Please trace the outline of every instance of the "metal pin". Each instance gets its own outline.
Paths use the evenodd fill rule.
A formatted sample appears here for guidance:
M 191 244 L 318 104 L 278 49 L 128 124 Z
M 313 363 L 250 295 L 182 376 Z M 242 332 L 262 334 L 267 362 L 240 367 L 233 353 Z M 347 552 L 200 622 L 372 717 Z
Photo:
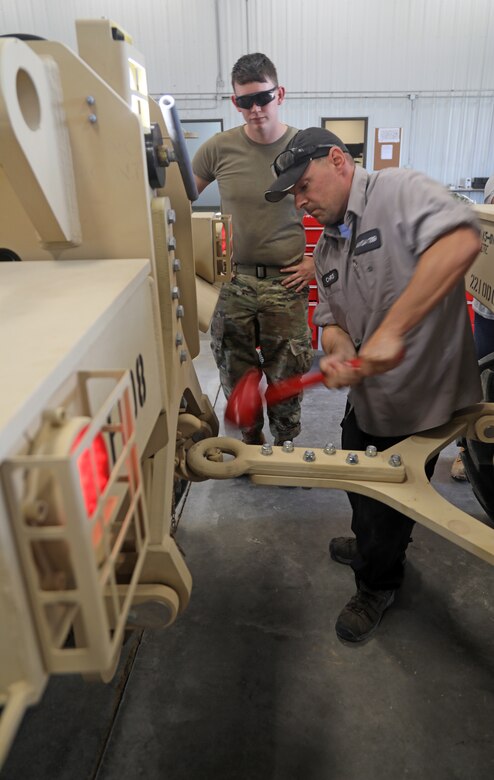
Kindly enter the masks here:
M 358 454 L 353 452 L 349 452 L 346 458 L 346 462 L 351 465 L 358 464 L 359 461 Z
M 389 463 L 391 466 L 396 467 L 401 466 L 402 462 L 401 456 L 398 454 L 392 454 L 389 459 Z
M 333 455 L 336 453 L 337 449 L 336 447 L 332 442 L 328 442 L 324 447 L 323 450 L 324 454 L 329 455 Z
M 307 450 L 304 452 L 303 459 L 306 462 L 313 462 L 316 460 L 316 456 L 314 451 L 310 450 Z

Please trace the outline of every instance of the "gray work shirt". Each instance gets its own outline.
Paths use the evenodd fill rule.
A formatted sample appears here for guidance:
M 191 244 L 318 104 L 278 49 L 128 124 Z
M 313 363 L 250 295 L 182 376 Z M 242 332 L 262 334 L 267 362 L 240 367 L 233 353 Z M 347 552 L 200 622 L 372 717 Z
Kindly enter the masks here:
M 455 200 L 444 187 L 418 172 L 404 169 L 388 169 L 372 174 L 356 166 L 343 225 L 326 227 L 314 252 L 319 298 L 313 320 L 319 326 L 336 324 L 349 334 L 357 350 L 367 341 L 380 325 L 389 309 L 409 283 L 422 253 L 444 234 L 462 225 L 477 227 L 474 212 L 468 205 Z M 454 412 L 481 399 L 478 367 L 465 298 L 464 283 L 460 282 L 405 338 L 406 354 L 402 364 L 386 373 L 364 379 L 362 383 L 350 390 L 349 398 L 361 429 L 372 435 L 383 436 L 408 435 L 446 423 Z

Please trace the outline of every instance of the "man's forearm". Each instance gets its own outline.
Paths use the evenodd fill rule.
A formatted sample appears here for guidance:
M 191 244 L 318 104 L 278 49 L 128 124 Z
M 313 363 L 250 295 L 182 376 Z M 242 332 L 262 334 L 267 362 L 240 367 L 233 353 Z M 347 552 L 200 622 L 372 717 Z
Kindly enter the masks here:
M 352 341 L 348 333 L 335 324 L 324 328 L 321 338 L 321 343 L 326 354 L 320 361 L 320 368 L 324 376 L 324 382 L 328 388 L 339 388 L 348 386 L 360 380 L 360 376 L 355 368 L 350 363 L 357 355 Z
M 355 348 L 349 334 L 340 327 L 336 325 L 324 326 L 321 337 L 321 344 L 323 349 L 326 354 L 340 357 L 344 360 L 352 359 L 356 353 Z

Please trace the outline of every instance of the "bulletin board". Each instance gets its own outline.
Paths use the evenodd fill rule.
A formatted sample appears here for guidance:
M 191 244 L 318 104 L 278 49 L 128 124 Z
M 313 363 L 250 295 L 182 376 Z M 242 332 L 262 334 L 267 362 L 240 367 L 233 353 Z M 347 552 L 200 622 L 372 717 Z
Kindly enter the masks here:
M 400 167 L 402 132 L 402 128 L 375 128 L 375 134 L 374 157 L 374 170 L 380 170 L 390 167 Z

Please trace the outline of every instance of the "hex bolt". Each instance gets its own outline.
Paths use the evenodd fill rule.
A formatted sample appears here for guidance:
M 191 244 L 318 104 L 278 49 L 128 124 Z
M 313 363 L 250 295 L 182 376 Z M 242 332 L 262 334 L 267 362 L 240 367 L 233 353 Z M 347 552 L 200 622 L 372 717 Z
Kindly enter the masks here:
M 175 342 L 176 346 L 179 346 L 183 344 L 183 337 L 181 333 L 177 333 L 175 338 Z
M 171 208 L 167 210 L 167 223 L 170 224 L 175 224 L 176 220 L 176 213 L 174 209 Z
M 175 237 L 172 236 L 168 238 L 167 247 L 169 251 L 174 250 L 175 250 L 176 246 L 176 241 Z
M 172 270 L 175 272 L 179 272 L 181 269 L 181 263 L 180 259 L 174 258 L 172 265 Z
M 336 447 L 332 442 L 328 442 L 324 447 L 323 450 L 324 454 L 329 455 L 333 455 L 336 453 L 337 449 Z
M 180 351 L 180 362 L 181 364 L 185 362 L 187 359 L 187 351 L 184 349 Z
M 273 454 L 273 449 L 271 444 L 266 443 L 261 446 L 261 451 L 260 451 L 262 455 L 268 456 Z
M 86 101 L 88 105 L 94 105 L 95 103 L 95 98 L 92 96 L 90 95 L 86 97 Z
M 177 319 L 183 318 L 185 313 L 184 308 L 182 305 L 178 305 L 176 311 L 176 315 Z
M 303 459 L 306 462 L 313 462 L 316 460 L 316 456 L 314 451 L 312 450 L 307 450 L 304 452 Z
M 171 290 L 171 295 L 172 299 L 179 299 L 180 297 L 180 290 L 178 286 L 174 286 Z
M 353 465 L 358 464 L 359 461 L 358 454 L 353 452 L 349 452 L 346 458 L 346 462 L 349 464 Z
M 89 122 L 94 124 L 95 123 L 97 122 L 97 116 L 93 113 L 91 114 L 89 114 L 88 119 Z
M 365 455 L 368 457 L 376 457 L 377 455 L 377 448 L 373 445 L 368 445 L 365 451 Z
M 398 454 L 391 454 L 390 458 L 389 459 L 389 464 L 394 467 L 398 467 L 402 465 L 402 460 L 400 455 Z
M 285 441 L 284 441 L 282 446 L 282 450 L 289 453 L 294 451 L 294 445 L 292 441 L 291 440 L 287 440 Z

